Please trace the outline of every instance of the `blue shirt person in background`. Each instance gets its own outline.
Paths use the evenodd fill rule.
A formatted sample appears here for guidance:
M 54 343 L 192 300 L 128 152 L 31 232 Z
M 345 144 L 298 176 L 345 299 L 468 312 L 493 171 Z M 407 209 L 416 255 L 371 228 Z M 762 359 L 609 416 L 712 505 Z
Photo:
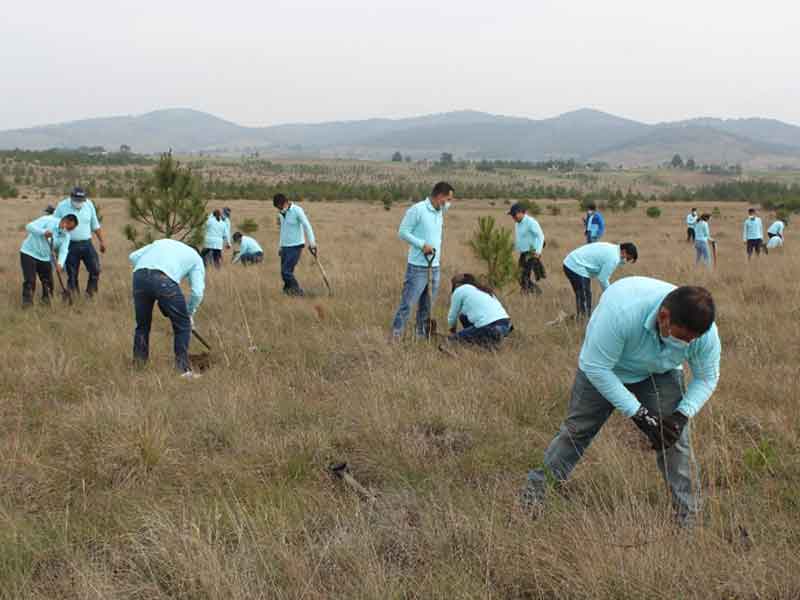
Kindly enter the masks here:
M 203 261 L 206 266 L 211 262 L 217 269 L 221 268 L 223 248 L 230 245 L 227 241 L 227 228 L 221 211 L 217 209 L 212 212 L 209 216 L 205 226 L 205 233 L 203 249 L 201 255 Z
M 618 245 L 604 242 L 598 242 L 580 247 L 568 254 L 563 263 L 563 270 L 573 289 L 576 299 L 576 317 L 579 319 L 591 316 L 592 306 L 591 278 L 596 278 L 604 292 L 610 285 L 610 277 L 618 266 L 628 263 L 635 263 L 638 259 L 638 250 L 632 242 L 626 242 Z
M 687 242 L 693 242 L 695 238 L 695 230 L 694 226 L 698 219 L 697 210 L 696 208 L 692 208 L 690 212 L 686 217 L 687 233 Z
M 400 303 L 392 323 L 392 339 L 397 340 L 402 336 L 413 305 L 417 304 L 416 325 L 416 334 L 420 337 L 426 337 L 431 333 L 429 329 L 431 308 L 439 289 L 443 222 L 444 216 L 454 196 L 454 188 L 446 182 L 438 182 L 433 188 L 430 197 L 413 205 L 406 211 L 398 230 L 399 238 L 409 244 L 408 260 Z M 431 274 L 430 304 L 428 300 L 428 272 L 430 268 Z
M 598 242 L 605 232 L 605 222 L 602 214 L 597 211 L 595 203 L 591 202 L 587 205 L 587 212 L 584 218 L 584 225 L 586 241 L 588 243 Z
M 52 270 L 52 262 L 54 257 L 56 269 L 61 273 L 67 259 L 70 242 L 70 234 L 79 224 L 78 218 L 72 213 L 61 218 L 46 215 L 38 218 L 26 226 L 27 236 L 20 247 L 20 259 L 23 278 L 22 299 L 23 308 L 30 307 L 33 303 L 37 275 L 42 285 L 42 304 L 49 304 L 53 289 Z M 57 252 L 57 256 L 53 257 L 53 252 Z
M 587 327 L 565 420 L 545 453 L 542 466 L 530 472 L 522 500 L 528 507 L 542 509 L 550 482 L 565 482 L 614 409 L 630 418 L 647 437 L 656 453 L 657 463 L 668 485 L 680 525 L 692 526 L 699 511 L 699 479 L 693 459 L 687 422 L 698 413 L 714 391 L 718 383 L 721 346 L 715 321 L 715 305 L 711 294 L 702 287 L 678 287 L 652 278 L 630 277 L 616 282 L 605 292 Z M 684 393 L 682 366 L 687 361 L 693 374 L 691 382 Z
M 189 378 L 197 376 L 191 370 L 188 354 L 194 315 L 203 299 L 205 284 L 205 269 L 203 260 L 196 250 L 180 241 L 162 238 L 130 254 L 129 259 L 133 268 L 133 297 L 136 321 L 133 349 L 134 363 L 142 367 L 149 359 L 149 339 L 154 305 L 157 301 L 161 313 L 171 320 L 174 336 L 174 348 L 176 367 L 183 376 Z M 191 295 L 187 305 L 179 283 L 185 278 L 189 280 Z
M 303 209 L 299 206 L 289 201 L 285 195 L 279 193 L 274 196 L 273 204 L 279 212 L 280 238 L 279 256 L 281 260 L 281 274 L 283 282 L 283 293 L 292 296 L 303 296 L 304 292 L 294 274 L 294 270 L 300 259 L 302 252 L 307 242 L 310 249 L 316 249 L 316 241 L 313 229 Z
M 240 262 L 244 265 L 256 264 L 262 262 L 264 255 L 263 250 L 256 240 L 249 236 L 245 236 L 240 232 L 233 233 L 233 242 L 239 245 L 239 251 L 233 262 L 235 263 Z
M 97 293 L 101 268 L 99 258 L 91 240 L 93 233 L 98 239 L 100 252 L 105 254 L 106 248 L 102 228 L 98 218 L 96 208 L 91 200 L 87 198 L 85 190 L 80 187 L 75 187 L 68 198 L 63 199 L 57 206 L 53 214 L 56 218 L 61 218 L 69 214 L 73 214 L 77 217 L 79 225 L 70 232 L 70 245 L 66 263 L 68 278 L 68 288 L 71 292 L 78 290 L 78 280 L 81 261 L 84 265 L 88 273 L 86 296 L 91 297 Z
M 748 210 L 748 216 L 745 220 L 743 226 L 743 240 L 746 245 L 746 249 L 748 260 L 752 257 L 753 251 L 758 255 L 760 254 L 763 242 L 763 227 L 761 219 L 757 216 L 755 207 Z
M 709 223 L 711 215 L 707 213 L 703 213 L 697 220 L 694 227 L 695 233 L 696 265 L 702 263 L 707 266 L 711 266 L 711 251 L 710 246 L 713 242 L 710 233 Z
M 448 316 L 448 324 L 450 331 L 449 341 L 478 345 L 487 348 L 496 348 L 513 328 L 509 316 L 491 288 L 480 283 L 472 274 L 464 273 L 453 277 L 451 282 L 452 286 L 451 304 Z M 459 321 L 463 328 L 459 333 L 457 329 Z
M 518 263 L 520 274 L 520 287 L 523 294 L 534 293 L 538 296 L 542 293 L 541 289 L 531 278 L 532 273 L 536 281 L 547 277 L 541 258 L 545 242 L 545 238 L 542 228 L 534 218 L 528 215 L 525 206 L 520 203 L 516 203 L 510 207 L 509 214 L 515 222 L 515 248 L 520 254 Z
M 769 249 L 773 249 L 783 245 L 783 235 L 785 228 L 785 222 L 779 219 L 771 224 L 767 231 L 768 239 L 767 243 L 764 248 L 766 254 L 768 254 Z M 776 237 L 777 239 L 773 241 Z

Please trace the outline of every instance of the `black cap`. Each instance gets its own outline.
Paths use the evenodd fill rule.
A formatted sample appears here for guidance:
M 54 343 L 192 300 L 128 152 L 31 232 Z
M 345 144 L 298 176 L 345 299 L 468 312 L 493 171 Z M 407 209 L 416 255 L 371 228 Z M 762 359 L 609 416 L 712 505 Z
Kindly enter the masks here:
M 223 214 L 227 214 L 226 215 L 231 213 L 231 209 L 229 207 L 225 207 L 223 210 Z
M 74 187 L 71 192 L 70 197 L 76 200 L 86 200 L 86 193 L 84 189 L 80 187 Z
M 48 204 L 43 211 L 45 213 L 43 214 L 52 215 L 55 211 L 55 207 L 52 205 Z
M 526 209 L 524 207 L 521 203 L 516 203 L 511 206 L 509 211 L 508 214 L 512 216 L 514 216 L 517 214 L 521 212 L 525 212 Z

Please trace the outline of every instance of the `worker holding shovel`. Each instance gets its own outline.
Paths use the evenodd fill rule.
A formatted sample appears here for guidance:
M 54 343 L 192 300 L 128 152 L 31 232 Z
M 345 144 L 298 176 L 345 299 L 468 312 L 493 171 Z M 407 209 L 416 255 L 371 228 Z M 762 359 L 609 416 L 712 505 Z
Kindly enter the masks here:
M 59 274 L 63 271 L 68 255 L 70 243 L 70 233 L 79 225 L 78 217 L 74 214 L 69 214 L 61 218 L 48 215 L 42 216 L 28 224 L 26 228 L 28 235 L 25 239 L 20 249 L 21 266 L 23 277 L 22 306 L 25 308 L 32 307 L 37 275 L 42 285 L 42 304 L 49 304 L 53 289 L 52 270 L 52 261 L 53 253 L 57 252 L 55 259 L 55 267 Z
M 316 242 L 313 229 L 303 209 L 299 206 L 289 201 L 284 194 L 276 194 L 273 199 L 273 204 L 279 212 L 280 236 L 280 244 L 279 255 L 281 259 L 281 274 L 284 284 L 283 293 L 290 296 L 303 296 L 304 292 L 293 273 L 307 242 L 310 250 L 316 250 Z
M 519 272 L 521 293 L 541 295 L 542 289 L 531 279 L 532 274 L 536 281 L 546 278 L 545 268 L 541 260 L 542 253 L 545 243 L 545 237 L 542 229 L 537 220 L 528 215 L 526 207 L 521 203 L 516 203 L 510 207 L 509 214 L 515 222 L 515 249 L 520 253 L 519 262 Z
M 171 321 L 174 335 L 174 350 L 177 369 L 185 379 L 199 377 L 192 371 L 188 355 L 189 344 L 193 328 L 193 316 L 202 301 L 205 285 L 205 268 L 203 259 L 193 248 L 177 240 L 163 239 L 152 243 L 130 254 L 129 259 L 133 267 L 133 296 L 136 320 L 133 350 L 134 362 L 141 366 L 149 360 L 149 339 L 154 303 L 158 303 L 160 311 Z M 191 294 L 188 305 L 179 285 L 185 277 L 190 281 Z
M 424 338 L 429 336 L 431 328 L 430 318 L 432 306 L 439 288 L 443 221 L 444 215 L 454 195 L 454 188 L 446 182 L 439 182 L 434 186 L 430 197 L 415 204 L 407 210 L 399 228 L 399 238 L 409 243 L 408 261 L 400 305 L 395 315 L 392 325 L 392 339 L 397 340 L 402 336 L 413 305 L 417 303 L 416 328 L 416 336 Z

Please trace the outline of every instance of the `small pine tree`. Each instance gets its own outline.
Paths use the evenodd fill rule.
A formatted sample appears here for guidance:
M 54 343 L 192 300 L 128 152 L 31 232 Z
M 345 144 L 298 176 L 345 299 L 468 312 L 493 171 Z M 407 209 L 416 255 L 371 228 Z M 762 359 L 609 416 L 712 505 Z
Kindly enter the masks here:
M 128 199 L 130 218 L 144 225 L 145 229 L 141 234 L 134 225 L 128 224 L 124 231 L 126 238 L 137 248 L 152 242 L 159 237 L 176 239 L 198 247 L 202 244 L 205 222 L 207 218 L 207 206 L 202 194 L 200 181 L 188 167 L 184 167 L 174 159 L 171 151 L 162 154 L 152 176 L 146 179 Z
M 470 241 L 470 245 L 476 257 L 486 262 L 488 271 L 486 278 L 490 286 L 500 289 L 515 278 L 517 269 L 513 255 L 514 245 L 511 231 L 501 227 L 495 228 L 496 220 L 492 216 L 478 217 L 478 230 L 474 232 L 473 237 Z
M 247 235 L 251 235 L 257 232 L 258 228 L 258 223 L 254 219 L 250 218 L 245 218 L 238 226 L 238 230 Z
M 658 218 L 662 215 L 660 207 L 652 206 L 646 209 L 646 215 L 651 218 Z

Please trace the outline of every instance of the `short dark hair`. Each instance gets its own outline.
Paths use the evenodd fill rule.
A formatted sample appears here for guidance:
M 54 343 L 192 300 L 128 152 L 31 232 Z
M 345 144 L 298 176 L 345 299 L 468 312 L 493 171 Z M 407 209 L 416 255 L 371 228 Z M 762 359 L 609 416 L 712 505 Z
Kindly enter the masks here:
M 74 214 L 67 214 L 62 218 L 60 222 L 63 221 L 67 221 L 71 223 L 76 227 L 78 226 L 79 222 L 78 217 Z
M 233 235 L 233 241 L 238 242 L 243 238 L 242 233 L 237 231 Z
M 749 208 L 748 211 L 749 214 L 752 214 L 756 212 L 756 209 L 754 208 Z
M 456 190 L 448 183 L 443 181 L 435 184 L 432 190 L 431 197 L 435 197 L 443 195 L 448 195 Z
M 695 207 L 691 208 L 691 211 L 697 211 L 697 209 L 698 208 Z
M 586 206 L 587 210 L 596 210 L 596 204 L 593 202 L 589 202 Z
M 711 214 L 707 213 L 703 213 L 700 217 L 701 220 L 707 221 L 711 218 Z
M 216 210 L 213 210 L 212 215 L 218 220 L 216 221 L 221 221 L 222 219 L 222 215 L 220 210 L 218 209 L 214 209 Z
M 620 249 L 626 252 L 626 253 L 635 263 L 638 259 L 638 251 L 634 243 L 630 242 L 626 242 L 621 244 L 620 245 Z
M 277 193 L 273 198 L 273 203 L 274 207 L 280 209 L 284 204 L 288 202 L 288 198 L 282 193 Z
M 661 306 L 669 310 L 671 322 L 688 329 L 697 335 L 703 335 L 710 329 L 715 319 L 715 304 L 711 294 L 706 288 L 694 286 L 683 286 L 677 288 L 667 295 Z

